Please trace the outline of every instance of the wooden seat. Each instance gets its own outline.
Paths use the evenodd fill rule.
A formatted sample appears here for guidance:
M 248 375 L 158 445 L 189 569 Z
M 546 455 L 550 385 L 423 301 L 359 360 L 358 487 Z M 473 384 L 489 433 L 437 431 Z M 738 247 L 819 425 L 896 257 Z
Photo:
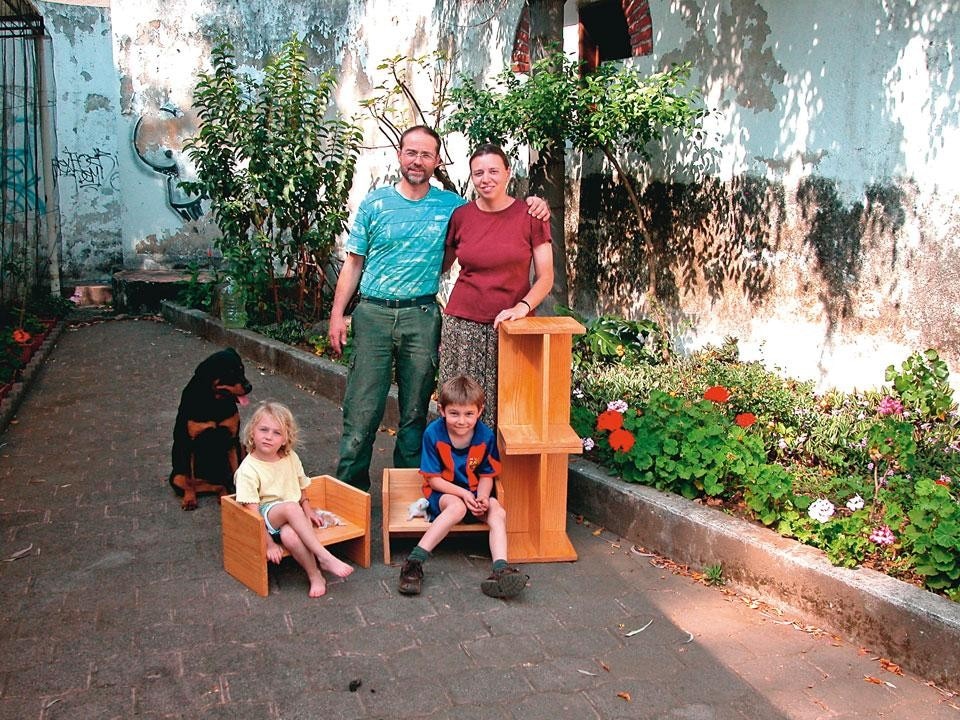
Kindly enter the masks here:
M 338 557 L 345 558 L 364 568 L 371 565 L 371 541 L 370 537 L 371 499 L 369 494 L 326 475 L 311 478 L 311 483 L 303 492 L 315 510 L 326 510 L 338 516 L 345 524 L 315 529 L 317 537 L 324 546 L 338 545 L 335 551 Z M 264 520 L 257 509 L 237 503 L 235 495 L 226 495 L 221 500 L 223 562 L 225 570 L 236 579 L 264 598 L 268 595 L 268 566 Z M 284 558 L 290 554 L 284 548 Z
M 431 524 L 422 517 L 409 519 L 409 506 L 416 500 L 423 497 L 422 488 L 423 479 L 418 469 L 386 468 L 383 473 L 382 494 L 383 520 L 382 525 L 384 563 L 389 565 L 391 561 L 390 541 L 392 537 L 417 537 L 423 535 Z M 489 532 L 489 527 L 485 522 L 458 523 L 451 529 L 452 533 Z M 502 504 L 504 500 L 501 486 L 496 482 L 497 496 Z

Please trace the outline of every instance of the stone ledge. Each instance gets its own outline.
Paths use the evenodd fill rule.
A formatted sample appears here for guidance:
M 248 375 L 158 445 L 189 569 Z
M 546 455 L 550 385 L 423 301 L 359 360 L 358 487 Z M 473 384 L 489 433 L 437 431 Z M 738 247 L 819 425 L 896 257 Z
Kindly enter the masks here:
M 635 543 L 695 569 L 722 562 L 726 582 L 737 590 L 795 614 L 802 622 L 824 628 L 889 659 L 945 689 L 960 690 L 960 604 L 871 570 L 833 567 L 821 551 L 781 537 L 772 531 L 676 496 L 643 486 L 630 484 L 608 475 L 593 463 L 571 456 L 567 508 Z M 335 402 L 341 404 L 346 375 L 344 367 L 250 331 L 226 329 L 208 314 L 164 301 L 161 312 L 169 322 L 219 344 L 234 346 L 242 355 L 295 379 Z M 384 424 L 396 425 L 396 388 L 392 389 Z

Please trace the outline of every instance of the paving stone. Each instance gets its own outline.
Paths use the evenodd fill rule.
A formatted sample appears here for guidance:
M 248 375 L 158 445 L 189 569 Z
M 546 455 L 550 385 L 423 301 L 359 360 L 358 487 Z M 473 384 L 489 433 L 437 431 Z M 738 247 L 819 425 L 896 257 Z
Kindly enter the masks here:
M 443 543 L 429 562 L 424 595 L 405 598 L 395 591 L 399 567 L 380 563 L 378 475 L 390 460 L 392 435 L 379 432 L 374 455 L 373 567 L 357 570 L 345 581 L 330 581 L 324 598 L 309 599 L 305 574 L 292 560 L 270 570 L 270 596 L 261 599 L 222 570 L 219 507 L 214 497 L 202 497 L 198 510 L 184 513 L 167 483 L 172 428 L 180 393 L 197 363 L 221 347 L 164 324 L 126 320 L 89 325 L 63 333 L 0 442 L 0 560 L 33 542 L 32 553 L 0 567 L 0 720 L 28 718 L 212 718 L 289 720 L 293 718 L 511 720 L 641 718 L 692 720 L 766 720 L 820 718 L 960 718 L 955 697 L 944 696 L 915 676 L 885 674 L 873 656 L 827 635 L 797 631 L 787 618 L 653 565 L 621 539 L 571 517 L 568 531 L 580 561 L 526 565 L 532 581 L 523 596 L 509 601 L 487 598 L 478 587 L 490 568 L 484 539 Z M 271 397 L 289 405 L 302 426 L 304 465 L 309 473 L 334 472 L 341 412 L 336 404 L 248 361 L 255 400 Z M 865 674 L 891 680 L 896 689 L 865 682 Z M 397 541 L 394 556 L 402 560 L 413 541 Z M 653 619 L 642 633 L 624 636 Z

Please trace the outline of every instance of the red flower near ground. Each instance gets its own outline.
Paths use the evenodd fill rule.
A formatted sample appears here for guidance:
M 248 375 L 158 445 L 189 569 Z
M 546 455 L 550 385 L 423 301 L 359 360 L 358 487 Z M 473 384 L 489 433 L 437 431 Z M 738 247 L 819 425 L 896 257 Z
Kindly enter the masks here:
M 623 417 L 621 413 L 615 410 L 608 410 L 597 416 L 597 429 L 600 430 L 614 431 L 622 428 Z
M 757 418 L 753 413 L 746 412 L 736 415 L 735 419 L 735 423 L 742 428 L 748 428 L 756 422 Z
M 635 438 L 632 433 L 624 429 L 616 429 L 610 433 L 608 440 L 611 447 L 614 451 L 629 452 L 635 442 Z
M 26 331 L 21 328 L 16 328 L 13 332 L 12 336 L 14 341 L 20 344 L 26 344 L 31 341 L 31 337 L 30 333 Z
M 717 403 L 724 403 L 729 399 L 730 395 L 729 390 L 722 386 L 712 386 L 706 390 L 703 396 L 705 399 Z

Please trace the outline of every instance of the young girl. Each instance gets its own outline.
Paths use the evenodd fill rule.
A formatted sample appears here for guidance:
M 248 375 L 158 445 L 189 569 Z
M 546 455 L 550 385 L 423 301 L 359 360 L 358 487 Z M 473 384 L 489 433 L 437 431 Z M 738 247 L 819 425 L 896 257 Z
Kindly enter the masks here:
M 243 440 L 248 452 L 235 473 L 237 501 L 250 506 L 256 505 L 265 521 L 267 556 L 271 562 L 279 563 L 283 556 L 281 544 L 306 571 L 310 582 L 309 597 L 325 595 L 326 587 L 321 569 L 341 578 L 354 572 L 351 566 L 333 556 L 318 540 L 313 530 L 321 521 L 301 492 L 310 482 L 294 449 L 298 434 L 298 427 L 288 407 L 276 402 L 261 402 L 245 427 Z

